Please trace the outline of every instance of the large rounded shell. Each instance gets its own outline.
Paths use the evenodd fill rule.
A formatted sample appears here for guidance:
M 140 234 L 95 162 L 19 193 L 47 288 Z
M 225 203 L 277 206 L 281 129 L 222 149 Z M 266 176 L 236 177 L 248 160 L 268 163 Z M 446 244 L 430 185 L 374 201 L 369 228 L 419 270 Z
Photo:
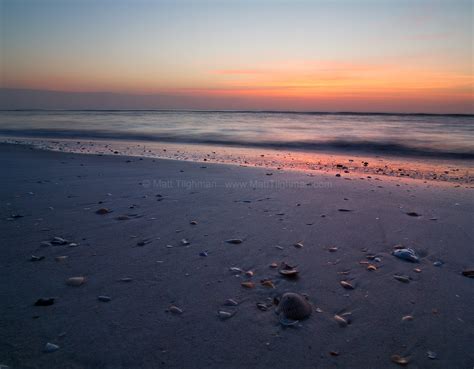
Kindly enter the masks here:
M 289 292 L 284 294 L 281 298 L 279 303 L 276 309 L 276 314 L 282 314 L 286 319 L 297 320 L 302 320 L 308 318 L 311 314 L 312 310 L 312 306 L 306 299 L 306 298 L 296 293 Z

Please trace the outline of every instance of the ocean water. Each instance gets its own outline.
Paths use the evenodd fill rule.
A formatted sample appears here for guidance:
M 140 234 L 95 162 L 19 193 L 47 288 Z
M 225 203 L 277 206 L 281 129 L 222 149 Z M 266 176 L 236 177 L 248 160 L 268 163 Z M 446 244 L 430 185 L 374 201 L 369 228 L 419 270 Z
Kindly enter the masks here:
M 191 111 L 0 111 L 0 135 L 7 137 L 61 138 L 141 141 L 260 148 L 283 149 L 291 151 L 319 152 L 349 152 L 367 154 L 458 159 L 474 159 L 474 116 L 458 115 L 391 114 L 333 113 L 264 112 L 213 112 Z

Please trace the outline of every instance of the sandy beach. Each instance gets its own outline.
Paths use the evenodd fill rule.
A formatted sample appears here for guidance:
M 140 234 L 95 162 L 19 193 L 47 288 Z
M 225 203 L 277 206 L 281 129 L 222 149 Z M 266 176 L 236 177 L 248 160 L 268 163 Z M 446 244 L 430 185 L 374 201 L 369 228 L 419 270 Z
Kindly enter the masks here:
M 0 322 L 0 368 L 110 368 L 397 368 L 406 360 L 408 368 L 471 368 L 474 364 L 473 280 L 461 272 L 474 269 L 473 228 L 473 199 L 471 186 L 385 176 L 337 176 L 333 173 L 286 171 L 221 164 L 107 155 L 86 155 L 37 150 L 26 146 L 2 144 L 0 148 L 2 175 L 1 197 Z M 313 309 L 309 318 L 284 327 L 275 313 L 274 299 L 287 291 L 306 295 Z M 420 263 L 408 262 L 392 255 L 396 244 L 415 249 Z M 282 261 L 298 269 L 298 278 L 288 278 L 279 273 Z M 228 306 L 230 298 L 238 305 Z M 399 365 L 392 357 L 399 354 Z

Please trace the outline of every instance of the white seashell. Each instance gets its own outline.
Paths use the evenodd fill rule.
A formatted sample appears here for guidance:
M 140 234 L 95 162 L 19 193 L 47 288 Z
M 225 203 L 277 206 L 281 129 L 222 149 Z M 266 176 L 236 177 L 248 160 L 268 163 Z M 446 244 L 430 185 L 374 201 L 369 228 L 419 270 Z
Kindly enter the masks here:
M 236 300 L 232 299 L 227 299 L 224 304 L 224 305 L 229 306 L 237 306 L 238 304 L 238 302 Z
M 172 305 L 168 308 L 168 311 L 174 314 L 182 314 L 183 312 L 184 311 L 180 308 L 176 306 Z
M 230 318 L 236 313 L 231 313 L 226 311 L 220 310 L 219 312 L 218 310 L 218 315 L 220 319 L 225 320 Z
M 70 286 L 80 286 L 86 282 L 86 278 L 81 276 L 79 277 L 73 277 L 69 278 L 66 280 L 66 284 Z
M 56 351 L 60 348 L 59 346 L 48 342 L 45 346 L 43 350 L 43 351 L 47 353 L 51 353 Z

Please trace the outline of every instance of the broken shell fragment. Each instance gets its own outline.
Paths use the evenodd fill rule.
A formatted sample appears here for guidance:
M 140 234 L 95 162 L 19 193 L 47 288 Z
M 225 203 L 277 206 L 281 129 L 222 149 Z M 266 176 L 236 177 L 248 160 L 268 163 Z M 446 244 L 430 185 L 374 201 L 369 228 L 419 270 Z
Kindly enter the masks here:
M 392 355 L 391 358 L 392 362 L 393 362 L 399 365 L 404 366 L 408 365 L 409 361 L 409 359 L 401 356 L 399 355 Z
M 98 296 L 98 300 L 102 302 L 109 302 L 111 301 L 111 297 L 103 295 L 99 295 L 101 296 Z
M 280 268 L 279 273 L 286 277 L 291 278 L 293 278 L 297 276 L 299 272 L 295 269 L 281 269 Z
M 411 315 L 407 315 L 402 317 L 402 321 L 411 321 L 415 318 Z
M 346 289 L 354 289 L 354 287 L 350 282 L 344 281 L 340 281 L 341 286 Z
M 245 274 L 247 277 L 252 277 L 254 276 L 254 272 L 250 270 L 248 271 L 246 271 Z
M 236 300 L 232 299 L 227 299 L 224 303 L 224 305 L 229 306 L 237 306 L 238 304 L 238 302 Z
M 230 318 L 236 313 L 231 313 L 226 311 L 220 310 L 222 311 L 218 311 L 218 316 L 221 320 L 225 320 Z
M 369 271 L 373 271 L 377 270 L 377 267 L 374 265 L 370 264 L 367 266 L 367 270 Z
M 242 282 L 241 285 L 242 287 L 247 288 L 254 288 L 255 286 L 256 285 L 252 282 L 248 281 L 244 282 Z
M 334 318 L 338 324 L 342 327 L 344 327 L 348 325 L 349 323 L 349 321 L 344 317 L 337 314 L 333 316 L 335 317 Z
M 270 268 L 274 269 L 278 267 L 278 264 L 274 262 L 275 263 L 271 263 L 270 266 Z
M 289 292 L 282 295 L 275 312 L 284 318 L 295 321 L 302 320 L 307 318 L 311 315 L 312 311 L 312 307 L 305 297 L 299 294 L 291 292 Z
M 304 246 L 302 242 L 298 242 L 294 244 L 294 247 L 297 248 L 303 248 Z
M 184 311 L 180 308 L 174 305 L 171 305 L 168 309 L 168 311 L 174 314 L 182 314 L 183 312 Z
M 408 276 L 402 275 L 396 275 L 392 276 L 397 280 L 404 283 L 408 283 L 410 282 L 410 278 Z
M 86 278 L 81 276 L 77 277 L 73 277 L 69 278 L 66 280 L 66 284 L 70 286 L 80 286 L 86 282 Z
M 271 280 L 267 279 L 266 280 L 262 280 L 261 283 L 262 286 L 275 289 L 276 288 L 274 284 Z
M 43 350 L 43 352 L 47 353 L 51 353 L 56 351 L 60 348 L 59 346 L 48 342 L 45 346 Z
M 226 243 L 235 244 L 239 244 L 243 242 L 243 240 L 241 239 L 236 238 L 234 239 L 228 239 L 225 241 Z

